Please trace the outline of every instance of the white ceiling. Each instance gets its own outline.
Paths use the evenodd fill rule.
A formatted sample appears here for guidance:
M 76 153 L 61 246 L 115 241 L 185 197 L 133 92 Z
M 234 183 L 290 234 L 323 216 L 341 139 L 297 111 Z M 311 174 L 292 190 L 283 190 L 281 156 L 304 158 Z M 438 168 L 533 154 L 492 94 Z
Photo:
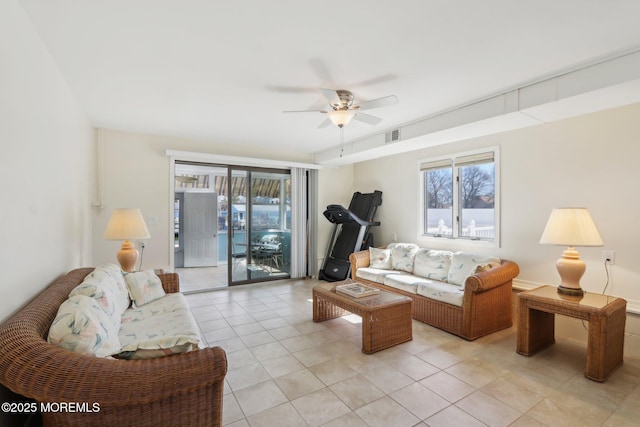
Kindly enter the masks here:
M 280 150 L 316 153 L 341 145 L 338 128 L 315 129 L 325 118 L 319 114 L 282 114 L 283 110 L 318 109 L 324 105 L 320 87 L 351 90 L 359 102 L 394 94 L 400 99 L 398 105 L 366 111 L 385 120 L 376 127 L 353 121 L 344 130 L 345 141 L 358 140 L 484 98 L 640 47 L 640 0 L 483 0 L 399 0 L 384 2 L 361 0 L 327 0 L 321 1 L 269 0 L 219 1 L 203 0 L 19 0 L 94 126 L 160 135 L 168 135 L 237 144 L 264 145 Z

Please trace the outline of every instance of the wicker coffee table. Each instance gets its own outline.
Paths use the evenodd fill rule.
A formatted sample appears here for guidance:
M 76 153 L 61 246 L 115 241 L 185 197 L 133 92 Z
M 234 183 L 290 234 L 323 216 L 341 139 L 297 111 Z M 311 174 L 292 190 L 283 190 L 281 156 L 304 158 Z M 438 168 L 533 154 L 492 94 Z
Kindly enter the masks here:
M 544 286 L 518 294 L 518 306 L 517 353 L 530 356 L 554 344 L 555 313 L 584 320 L 589 322 L 585 376 L 593 381 L 604 382 L 609 376 L 623 361 L 624 336 L 626 316 L 626 301 L 621 298 L 586 292 L 583 297 L 571 297 L 558 294 L 557 288 L 550 286 Z
M 336 293 L 335 286 L 344 282 L 336 282 L 317 285 L 312 288 L 313 300 L 313 321 L 318 322 L 339 317 L 351 313 L 362 317 L 362 352 L 369 354 L 412 340 L 412 319 L 411 312 L 412 302 L 410 298 L 381 290 L 378 295 L 358 298 Z

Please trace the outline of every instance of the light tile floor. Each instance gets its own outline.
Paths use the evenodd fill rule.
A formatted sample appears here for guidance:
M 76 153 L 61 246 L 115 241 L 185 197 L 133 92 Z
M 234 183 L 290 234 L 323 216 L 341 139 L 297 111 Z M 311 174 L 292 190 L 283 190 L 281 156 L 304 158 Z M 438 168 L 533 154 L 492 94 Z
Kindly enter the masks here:
M 216 267 L 204 267 L 176 268 L 175 270 L 180 276 L 180 287 L 182 292 L 187 293 L 209 291 L 228 287 L 228 273 L 227 264 L 222 263 Z M 283 278 L 283 276 L 288 276 L 288 273 L 280 271 L 268 265 L 269 266 L 260 266 L 252 270 L 251 274 L 253 279 L 266 280 L 263 278 Z M 247 280 L 246 264 L 244 259 L 236 261 L 239 263 L 233 269 L 234 280 L 240 281 Z
M 413 321 L 413 341 L 368 356 L 361 352 L 361 330 L 357 315 L 316 323 L 312 321 L 311 288 L 319 281 L 308 279 L 281 281 L 235 287 L 186 296 L 209 346 L 223 346 L 228 358 L 222 425 L 235 427 L 280 426 L 433 426 L 639 426 L 640 420 L 640 360 L 626 358 L 624 364 L 604 384 L 587 380 L 583 375 L 586 358 L 584 345 L 565 340 L 532 357 L 523 357 L 515 353 L 515 327 L 469 342 L 419 322 Z
M 228 276 L 226 264 L 222 264 L 216 267 L 177 268 L 174 271 L 180 275 L 180 288 L 183 293 L 196 292 L 219 289 L 228 287 Z

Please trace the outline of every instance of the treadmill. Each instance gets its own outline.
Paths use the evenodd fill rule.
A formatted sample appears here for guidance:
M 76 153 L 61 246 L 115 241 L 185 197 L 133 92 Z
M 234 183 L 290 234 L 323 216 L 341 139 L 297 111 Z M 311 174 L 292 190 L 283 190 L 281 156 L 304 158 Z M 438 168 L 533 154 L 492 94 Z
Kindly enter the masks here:
M 373 221 L 377 208 L 382 202 L 382 192 L 377 190 L 372 193 L 354 193 L 348 209 L 340 205 L 328 205 L 323 214 L 334 226 L 322 268 L 319 273 L 319 279 L 331 282 L 343 280 L 349 278 L 351 267 L 349 259 L 350 254 L 373 246 L 373 236 L 369 231 L 371 226 L 380 226 L 380 221 Z

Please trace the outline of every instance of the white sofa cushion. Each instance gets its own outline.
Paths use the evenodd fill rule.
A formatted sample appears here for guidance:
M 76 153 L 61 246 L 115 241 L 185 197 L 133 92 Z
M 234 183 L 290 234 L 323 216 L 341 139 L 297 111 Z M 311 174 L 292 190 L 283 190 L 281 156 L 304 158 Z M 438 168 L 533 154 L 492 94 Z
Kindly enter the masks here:
M 80 295 L 86 296 L 94 299 L 107 315 L 117 331 L 120 327 L 122 313 L 128 308 L 123 306 L 124 302 L 119 296 L 119 292 L 115 284 L 110 279 L 101 281 L 93 277 L 87 277 L 81 284 L 77 286 L 70 292 L 69 297 Z
M 447 281 L 450 266 L 453 253 L 449 251 L 433 250 L 422 248 L 416 252 L 414 261 L 413 274 L 419 276 L 430 279 L 441 281 Z
M 126 351 L 119 353 L 116 357 L 120 359 L 135 360 L 150 359 L 168 356 L 181 353 L 185 353 L 196 349 L 197 347 L 190 343 L 186 343 L 172 348 L 150 349 L 140 349 L 133 351 Z
M 370 262 L 369 267 L 373 268 L 382 269 L 392 269 L 391 260 L 391 249 L 383 249 L 371 247 L 369 249 Z
M 140 349 L 170 349 L 190 343 L 197 347 L 200 341 L 199 329 L 190 311 L 185 297 L 180 293 L 171 293 L 141 306 L 129 309 L 123 314 L 121 328 L 118 335 L 122 346 L 122 351 L 134 351 Z
M 368 267 L 364 267 L 356 269 L 356 277 L 382 284 L 383 284 L 385 276 L 392 274 L 399 274 L 402 272 L 391 270 L 379 269 Z
M 447 279 L 448 283 L 460 286 L 463 288 L 467 277 L 475 273 L 479 265 L 498 265 L 502 261 L 498 258 L 479 255 L 466 252 L 456 252 L 453 255 Z
M 387 249 L 391 249 L 391 264 L 393 269 L 412 273 L 413 271 L 414 257 L 419 248 L 416 244 L 406 243 L 392 243 L 387 246 Z
M 105 357 L 119 353 L 121 347 L 118 335 L 118 331 L 110 319 L 94 298 L 83 295 L 74 295 L 62 303 L 50 328 L 47 340 L 50 343 L 74 352 L 99 357 Z
M 102 271 L 114 279 L 115 281 L 122 298 L 126 300 L 127 308 L 128 308 L 130 304 L 130 300 L 128 298 L 128 290 L 127 285 L 124 278 L 123 272 L 119 265 L 113 264 L 106 264 L 95 268 L 99 271 Z
M 146 270 L 132 273 L 126 273 L 124 277 L 125 277 L 131 299 L 137 307 L 142 306 L 157 299 L 161 298 L 166 295 L 160 279 L 153 270 Z
M 115 295 L 117 304 L 116 308 L 120 315 L 130 306 L 131 302 L 129 296 L 129 292 L 123 276 L 122 271 L 116 264 L 107 264 L 95 268 L 92 272 L 85 277 L 83 283 L 88 283 L 92 285 L 99 285 L 100 287 L 109 286 Z M 86 295 L 86 293 L 91 291 L 87 290 L 80 293 Z
M 417 286 L 417 294 L 435 300 L 447 303 L 461 307 L 463 302 L 464 290 L 459 286 L 437 281 L 420 282 Z
M 420 283 L 424 283 L 426 280 L 425 278 L 413 275 L 405 274 L 398 274 L 394 275 L 389 275 L 385 276 L 383 285 L 385 285 L 411 293 L 416 294 L 417 287 Z

